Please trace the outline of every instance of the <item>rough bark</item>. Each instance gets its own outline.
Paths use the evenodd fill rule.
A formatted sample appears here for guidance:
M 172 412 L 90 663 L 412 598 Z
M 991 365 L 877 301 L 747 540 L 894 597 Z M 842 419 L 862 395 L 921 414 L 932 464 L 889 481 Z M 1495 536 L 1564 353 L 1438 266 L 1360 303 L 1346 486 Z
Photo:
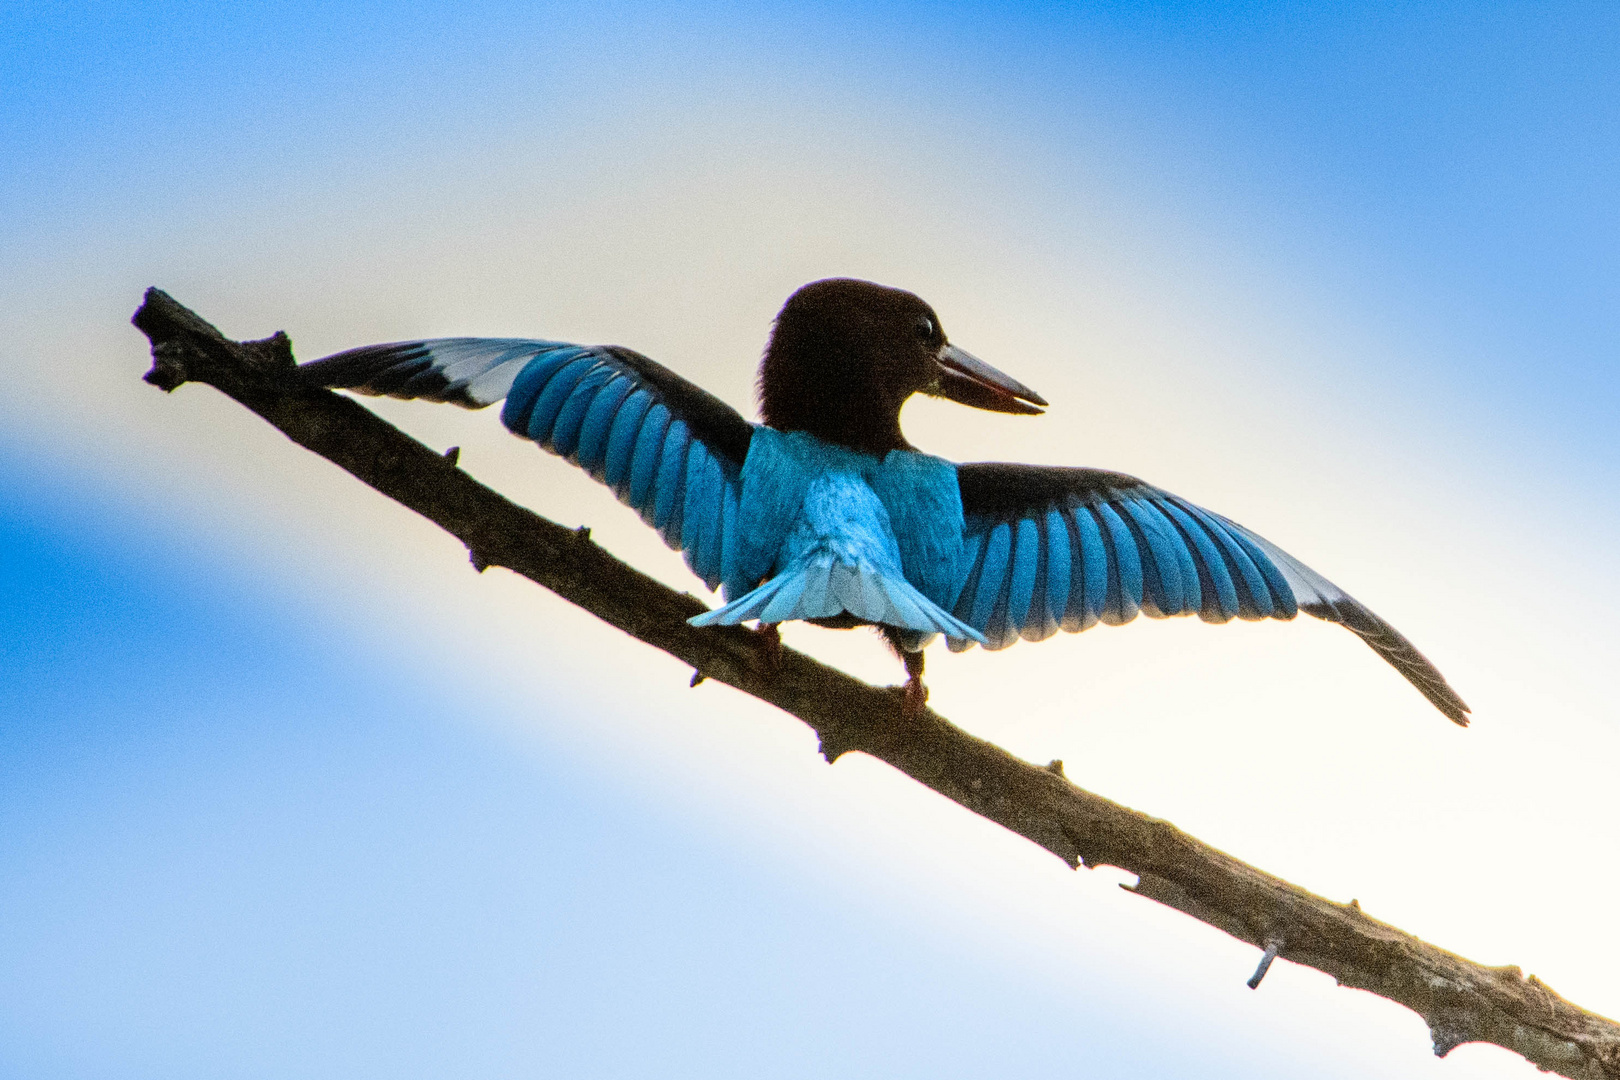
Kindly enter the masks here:
M 814 729 L 828 762 L 854 750 L 879 758 L 935 791 L 1050 851 L 1072 867 L 1114 865 L 1139 876 L 1133 892 L 1174 908 L 1266 951 L 1252 986 L 1276 956 L 1326 972 L 1343 985 L 1367 990 L 1416 1011 L 1429 1026 L 1437 1056 L 1473 1040 L 1494 1043 L 1570 1080 L 1620 1080 L 1620 1024 L 1579 1008 L 1515 966 L 1487 967 L 1435 947 L 1363 913 L 1357 903 L 1336 904 L 1246 864 L 1162 822 L 1068 783 L 1058 762 L 1034 766 L 952 725 L 930 710 L 904 720 L 899 689 L 873 687 L 785 647 L 768 658 L 758 635 L 742 628 L 692 628 L 685 621 L 706 606 L 621 562 L 590 541 L 588 530 L 569 530 L 505 499 L 458 468 L 454 453 L 442 455 L 404 434 L 351 399 L 296 381 L 290 341 L 281 332 L 263 341 L 233 342 L 160 290 L 150 289 L 132 322 L 151 339 L 154 363 L 145 380 L 169 392 L 188 381 L 207 382 L 261 416 L 292 439 L 450 532 L 468 547 L 474 567 L 503 566 L 529 578 L 631 635 L 692 665 L 697 679 L 714 678 L 788 712 Z

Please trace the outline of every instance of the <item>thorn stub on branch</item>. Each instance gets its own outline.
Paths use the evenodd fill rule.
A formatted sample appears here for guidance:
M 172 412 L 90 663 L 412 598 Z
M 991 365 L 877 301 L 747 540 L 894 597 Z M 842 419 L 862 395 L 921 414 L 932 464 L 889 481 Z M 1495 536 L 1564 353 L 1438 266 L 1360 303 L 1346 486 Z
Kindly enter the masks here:
M 1463 1011 L 1454 1009 L 1445 1009 L 1428 1018 L 1434 1055 L 1442 1059 L 1459 1046 L 1477 1039 L 1474 1029 L 1474 1018 Z
M 1066 775 L 1062 759 L 1052 759 L 1045 767 L 1046 771 L 1055 775 L 1066 779 Z
M 470 561 L 477 572 L 482 573 L 489 567 L 490 563 L 486 560 L 476 551 L 469 549 L 469 555 Z
M 190 351 L 184 344 L 173 340 L 156 342 L 152 347 L 153 364 L 142 380 L 166 392 L 171 392 L 190 379 L 186 364 Z
M 240 343 L 249 360 L 254 366 L 267 371 L 272 371 L 279 368 L 290 370 L 296 367 L 290 339 L 286 333 L 278 330 L 268 338 Z
M 442 455 L 444 459 L 452 466 L 458 466 L 459 462 L 460 446 L 451 446 Z
M 1247 983 L 1249 989 L 1255 989 L 1259 986 L 1279 952 L 1283 944 L 1282 940 L 1273 938 L 1267 941 L 1264 952 L 1256 970 Z
M 699 670 L 694 669 L 693 673 L 689 682 L 689 688 L 695 688 L 706 680 L 707 676 Z
M 830 765 L 834 764 L 844 753 L 848 752 L 853 748 L 831 731 L 820 733 L 818 748 L 825 761 Z
M 573 534 L 578 541 L 582 542 L 589 542 L 591 535 L 591 527 L 582 525 L 575 529 Z

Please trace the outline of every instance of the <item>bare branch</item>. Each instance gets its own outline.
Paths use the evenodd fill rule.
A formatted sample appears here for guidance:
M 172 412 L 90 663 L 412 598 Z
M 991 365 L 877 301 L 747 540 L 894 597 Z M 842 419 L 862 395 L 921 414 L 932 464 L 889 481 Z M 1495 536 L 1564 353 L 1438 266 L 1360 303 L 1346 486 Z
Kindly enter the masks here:
M 144 378 L 166 391 L 193 380 L 208 383 L 257 413 L 292 439 L 452 533 L 468 547 L 474 567 L 507 566 L 637 638 L 693 666 L 693 684 L 710 677 L 778 707 L 814 728 L 827 761 L 854 750 L 879 758 L 930 788 L 1046 849 L 1071 866 L 1114 865 L 1139 876 L 1131 891 L 1186 913 L 1266 952 L 1249 985 L 1257 986 L 1274 956 L 1308 966 L 1412 1009 L 1428 1022 L 1437 1056 L 1473 1040 L 1495 1043 L 1571 1080 L 1620 1080 L 1620 1024 L 1581 1009 L 1513 966 L 1486 968 L 1366 916 L 1356 902 L 1337 904 L 1243 863 L 1163 822 L 1114 803 L 1067 782 L 1059 762 L 1035 766 L 961 730 L 930 710 L 908 720 L 901 708 L 903 689 L 872 687 L 788 648 L 767 659 L 758 634 L 738 627 L 694 629 L 685 620 L 706 608 L 614 558 L 590 540 L 588 530 L 570 530 L 516 505 L 459 470 L 455 449 L 441 455 L 407 436 L 353 400 L 295 380 L 290 342 L 281 332 L 263 341 L 233 342 L 160 290 L 150 289 L 133 322 L 151 339 L 154 365 Z

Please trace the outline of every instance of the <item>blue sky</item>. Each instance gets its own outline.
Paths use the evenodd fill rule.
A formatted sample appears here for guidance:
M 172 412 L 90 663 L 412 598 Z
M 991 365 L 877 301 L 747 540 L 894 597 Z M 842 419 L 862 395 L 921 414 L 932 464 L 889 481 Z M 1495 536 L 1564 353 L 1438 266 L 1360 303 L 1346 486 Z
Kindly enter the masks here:
M 884 1067 L 898 1031 L 910 1033 L 904 1072 L 924 1073 L 1012 1059 L 1033 1066 L 1065 1046 L 1065 1005 L 1033 991 L 983 950 L 943 951 L 894 913 L 866 911 L 792 873 L 770 873 L 642 800 L 495 739 L 473 739 L 443 718 L 461 708 L 454 696 L 384 688 L 399 668 L 318 628 L 172 536 L 107 529 L 21 483 L 10 484 L 4 531 L 8 622 L 29 628 L 6 662 L 29 677 L 6 688 L 3 792 L 5 880 L 0 897 L 13 932 L 0 953 L 6 972 L 0 1058 L 8 1075 L 606 1075 L 643 1072 L 806 1075 Z M 836 1043 L 803 1055 L 820 1022 L 839 1026 Z M 154 577 L 146 567 L 179 559 L 187 573 Z M 940 1013 L 966 1020 L 954 1038 L 938 1030 Z M 827 938 L 803 933 L 818 922 L 838 928 Z M 1184 1066 L 1188 1051 L 1169 1049 L 1162 1060 Z M 1091 1009 L 1117 1009 L 1092 991 Z
M 146 285 L 161 285 L 240 338 L 287 329 L 304 359 L 369 341 L 454 333 L 614 340 L 643 349 L 744 408 L 768 318 L 795 284 L 832 273 L 871 277 L 921 292 L 957 340 L 1055 401 L 1040 422 L 913 405 L 906 431 L 937 453 L 1124 468 L 1245 521 L 1324 571 L 1414 637 L 1477 709 L 1474 729 L 1457 733 L 1344 633 L 1325 626 L 1140 625 L 930 664 L 936 704 L 972 730 L 1284 875 L 1489 963 L 1517 962 L 1598 1012 L 1620 1013 L 1608 850 L 1620 842 L 1620 717 L 1611 701 L 1620 382 L 1616 373 L 1620 14 L 1602 4 L 568 6 L 16 4 L 0 12 L 0 440 L 0 627 L 0 920 L 0 1073 L 40 1077 L 280 1075 L 1047 1075 L 1056 1061 L 1095 1075 L 1531 1075 L 1525 1063 L 1475 1046 L 1435 1063 L 1417 1019 L 1285 964 L 1248 992 L 1255 950 L 1118 892 L 1112 870 L 1076 875 L 865 760 L 821 765 L 803 729 L 656 656 L 510 577 L 469 574 L 458 548 L 196 386 L 166 397 L 140 383 L 144 343 L 126 322 Z M 687 589 L 693 580 L 611 499 L 475 414 L 383 403 L 384 412 L 433 444 L 460 444 L 472 472 Z M 869 678 L 894 681 L 893 661 L 865 637 L 805 630 L 792 640 Z

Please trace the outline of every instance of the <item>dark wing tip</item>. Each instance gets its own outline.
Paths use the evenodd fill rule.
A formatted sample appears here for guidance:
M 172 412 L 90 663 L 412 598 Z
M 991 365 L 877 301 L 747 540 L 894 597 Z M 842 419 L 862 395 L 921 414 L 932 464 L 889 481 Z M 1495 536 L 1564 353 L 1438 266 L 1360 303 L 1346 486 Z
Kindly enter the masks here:
M 365 346 L 345 351 L 302 365 L 296 369 L 298 377 L 307 385 L 345 389 L 371 396 L 391 396 L 404 399 L 419 399 L 456 404 L 466 408 L 481 408 L 490 403 L 477 401 L 468 394 L 464 385 L 453 385 L 435 363 L 432 342 L 417 341 Z
M 297 375 L 305 384 L 334 388 L 352 389 L 362 393 L 383 394 L 432 366 L 431 350 L 421 342 L 363 346 L 348 350 L 298 366 Z
M 1412 684 L 1432 704 L 1449 719 L 1461 727 L 1469 727 L 1471 710 L 1438 670 L 1408 639 L 1387 622 L 1353 599 L 1343 597 L 1331 602 L 1317 602 L 1301 605 L 1301 609 L 1318 618 L 1341 624 L 1353 632 Z

